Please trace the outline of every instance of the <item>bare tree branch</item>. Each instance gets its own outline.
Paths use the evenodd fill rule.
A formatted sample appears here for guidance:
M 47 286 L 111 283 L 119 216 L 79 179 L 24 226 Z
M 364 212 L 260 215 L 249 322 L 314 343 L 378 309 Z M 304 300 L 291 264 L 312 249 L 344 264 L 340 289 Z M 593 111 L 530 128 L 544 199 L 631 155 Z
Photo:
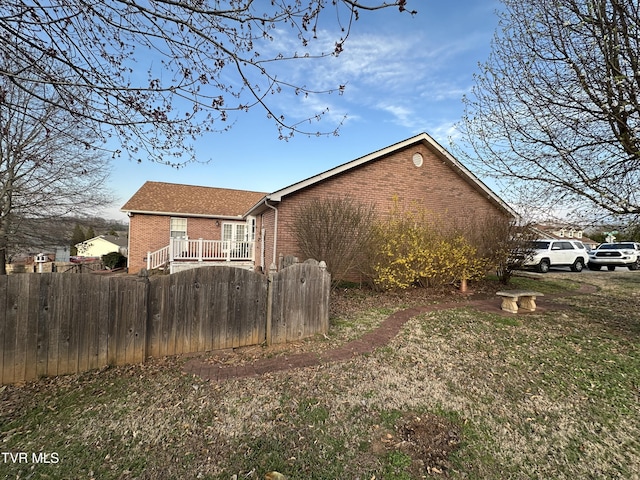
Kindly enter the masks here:
M 551 205 L 570 210 L 580 207 L 602 210 L 617 216 L 640 213 L 640 31 L 640 17 L 637 3 L 620 0 L 565 0 L 561 2 L 549 0 L 503 0 L 505 10 L 501 17 L 501 30 L 496 33 L 490 58 L 484 65 L 471 95 L 465 98 L 466 112 L 461 125 L 465 142 L 478 168 L 495 177 L 510 181 L 515 191 L 523 182 L 534 183 L 541 196 Z M 459 148 L 460 154 L 465 156 L 465 148 Z
M 6 252 L 17 245 L 25 244 L 32 232 L 25 228 L 25 223 L 34 224 L 56 223 L 62 217 L 74 214 L 85 213 L 109 203 L 110 198 L 104 184 L 109 174 L 109 158 L 94 145 L 95 135 L 84 124 L 57 107 L 58 101 L 55 89 L 38 83 L 22 82 L 20 89 L 4 76 L 0 81 L 0 88 L 7 103 L 11 103 L 13 108 L 0 107 L 0 273 L 4 273 Z
M 269 2 L 255 2 L 251 0 L 114 0 L 107 2 L 99 0 L 17 0 L 0 6 L 0 57 L 5 65 L 0 74 L 19 88 L 26 81 L 51 86 L 57 93 L 57 107 L 86 122 L 98 125 L 102 140 L 107 142 L 114 134 L 134 158 L 141 147 L 155 161 L 176 165 L 194 159 L 187 142 L 208 131 L 223 131 L 229 128 L 229 114 L 259 107 L 273 120 L 282 139 L 295 134 L 335 134 L 334 126 L 328 133 L 309 127 L 309 121 L 319 120 L 324 112 L 312 112 L 306 121 L 289 119 L 284 112 L 276 110 L 271 96 L 286 92 L 301 96 L 342 92 L 343 84 L 326 90 L 299 84 L 286 76 L 291 63 L 340 55 L 359 11 L 396 7 L 402 12 L 415 13 L 407 9 L 405 0 L 383 1 L 274 0 Z M 338 26 L 334 45 L 320 49 L 319 31 L 323 28 L 334 31 Z M 12 107 L 4 94 L 0 91 L 0 106 Z M 279 41 L 295 34 L 297 45 Z M 29 69 L 27 79 L 23 68 L 6 68 L 19 63 Z

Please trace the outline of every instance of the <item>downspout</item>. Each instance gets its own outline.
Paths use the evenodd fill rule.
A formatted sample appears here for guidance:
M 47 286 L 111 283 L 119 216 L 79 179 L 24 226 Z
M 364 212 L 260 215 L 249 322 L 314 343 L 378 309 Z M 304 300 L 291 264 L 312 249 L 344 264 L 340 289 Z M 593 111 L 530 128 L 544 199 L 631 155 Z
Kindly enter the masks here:
M 272 264 L 277 265 L 276 261 L 277 259 L 276 255 L 277 247 L 278 222 L 278 209 L 273 206 L 268 204 L 268 200 L 265 196 L 264 205 L 271 209 L 275 211 L 274 224 L 274 232 L 273 249 L 273 253 Z M 265 268 L 268 272 L 269 267 Z

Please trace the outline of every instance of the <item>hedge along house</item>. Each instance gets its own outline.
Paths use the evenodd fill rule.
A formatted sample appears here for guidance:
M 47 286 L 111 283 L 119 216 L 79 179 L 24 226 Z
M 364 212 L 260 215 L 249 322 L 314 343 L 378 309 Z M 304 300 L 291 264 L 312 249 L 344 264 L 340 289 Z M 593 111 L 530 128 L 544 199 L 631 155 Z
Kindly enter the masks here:
M 269 194 L 232 190 L 163 184 L 182 191 L 181 195 L 189 196 L 193 201 L 177 210 L 178 197 L 160 199 L 162 188 L 148 181 L 122 209 L 130 215 L 129 271 L 134 274 L 141 268 L 153 268 L 168 263 L 173 265 L 171 271 L 176 271 L 177 262 L 194 261 L 201 265 L 205 262 L 225 262 L 266 271 L 271 264 L 279 265 L 284 256 L 300 256 L 294 232 L 296 214 L 305 203 L 318 199 L 350 197 L 359 203 L 375 205 L 376 215 L 385 216 L 397 205 L 408 208 L 419 207 L 438 215 L 446 222 L 460 226 L 466 224 L 490 224 L 490 218 L 517 218 L 516 213 L 483 183 L 425 132 L 411 138 L 351 161 Z M 222 250 L 245 253 L 241 259 L 229 254 L 225 259 L 203 254 L 197 258 L 199 248 L 203 248 L 207 241 L 219 242 Z M 225 210 L 232 218 L 222 216 L 222 204 L 235 204 L 235 210 Z M 200 204 L 205 200 L 196 201 L 197 195 L 211 195 L 217 199 Z M 251 243 L 239 249 L 228 241 L 240 242 L 242 238 Z M 246 226 L 219 228 L 216 222 L 225 222 Z M 180 220 L 189 225 L 176 232 L 172 230 Z M 144 209 L 134 208 L 144 199 Z M 188 249 L 182 240 L 189 238 Z M 171 240 L 174 247 L 169 246 L 170 237 L 181 241 Z

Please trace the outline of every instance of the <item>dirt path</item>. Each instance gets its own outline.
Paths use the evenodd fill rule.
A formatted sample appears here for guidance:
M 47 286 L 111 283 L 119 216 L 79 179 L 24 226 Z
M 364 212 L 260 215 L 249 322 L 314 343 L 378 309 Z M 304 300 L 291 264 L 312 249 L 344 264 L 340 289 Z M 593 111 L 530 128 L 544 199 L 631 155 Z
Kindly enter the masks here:
M 357 356 L 369 353 L 386 344 L 395 337 L 406 322 L 417 315 L 454 308 L 470 308 L 485 312 L 510 316 L 521 316 L 562 309 L 560 305 L 550 302 L 554 297 L 594 293 L 598 288 L 590 282 L 582 284 L 580 289 L 574 292 L 538 298 L 536 312 L 521 311 L 515 315 L 500 309 L 501 301 L 499 297 L 475 299 L 471 298 L 463 302 L 458 301 L 411 308 L 399 311 L 391 315 L 374 330 L 337 348 L 322 353 L 308 352 L 260 359 L 246 364 L 216 364 L 205 361 L 200 357 L 189 360 L 183 367 L 185 373 L 196 375 L 207 380 L 218 382 L 233 378 L 251 377 L 293 369 L 315 366 L 325 363 L 345 361 Z M 605 284 L 607 278 L 598 281 Z M 595 275 L 588 280 L 597 280 Z

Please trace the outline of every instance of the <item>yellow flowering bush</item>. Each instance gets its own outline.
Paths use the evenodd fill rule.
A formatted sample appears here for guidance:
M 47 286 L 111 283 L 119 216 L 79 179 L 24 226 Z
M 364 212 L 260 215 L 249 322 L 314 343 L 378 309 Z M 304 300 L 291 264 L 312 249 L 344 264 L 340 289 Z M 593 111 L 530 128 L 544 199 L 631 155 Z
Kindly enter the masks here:
M 447 235 L 438 225 L 436 220 L 425 212 L 405 212 L 399 215 L 396 211 L 389 219 L 378 224 L 376 230 L 376 249 L 373 267 L 373 281 L 376 286 L 383 289 L 406 288 L 412 285 L 417 285 L 425 287 L 475 279 L 483 275 L 486 270 L 486 261 L 478 255 L 477 249 L 461 234 Z

